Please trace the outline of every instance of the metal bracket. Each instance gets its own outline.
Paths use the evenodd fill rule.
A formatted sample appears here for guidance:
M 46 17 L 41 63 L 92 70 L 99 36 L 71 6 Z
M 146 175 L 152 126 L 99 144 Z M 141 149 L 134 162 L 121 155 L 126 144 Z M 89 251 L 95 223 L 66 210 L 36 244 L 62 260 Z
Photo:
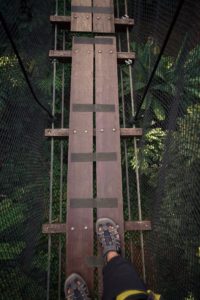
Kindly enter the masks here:
M 103 104 L 73 104 L 72 107 L 73 112 L 115 112 L 115 105 Z
M 105 153 L 104 152 L 100 153 L 72 153 L 71 156 L 71 162 L 89 162 L 106 161 L 116 161 L 117 159 L 117 153 L 115 152 L 109 152 Z
M 118 199 L 116 198 L 94 198 L 96 199 L 90 198 L 73 198 L 75 199 L 70 199 L 70 208 L 117 208 L 118 206 Z
M 71 12 L 74 13 L 88 13 L 105 14 L 114 14 L 114 8 L 112 7 L 99 7 L 83 6 L 71 6 Z
M 111 38 L 98 38 L 82 37 L 74 37 L 74 44 L 97 44 L 112 45 L 113 43 L 113 39 Z
M 103 257 L 98 257 L 92 256 L 94 257 L 86 257 L 85 260 L 86 264 L 90 267 L 93 268 L 98 267 L 102 267 L 104 263 L 104 261 Z

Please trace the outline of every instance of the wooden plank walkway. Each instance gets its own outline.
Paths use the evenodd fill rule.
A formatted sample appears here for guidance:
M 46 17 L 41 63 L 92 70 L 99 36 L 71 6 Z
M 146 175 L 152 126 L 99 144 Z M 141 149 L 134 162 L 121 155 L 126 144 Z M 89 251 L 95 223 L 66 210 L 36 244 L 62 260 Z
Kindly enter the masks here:
M 80 198 L 84 205 L 84 199 L 93 198 L 93 162 L 91 161 L 80 162 L 77 156 L 93 152 L 93 114 L 90 112 L 80 112 L 74 111 L 74 105 L 87 104 L 93 104 L 93 78 L 94 66 L 93 62 L 94 50 L 94 46 L 90 44 L 79 44 L 73 41 L 72 58 L 71 90 L 70 119 L 70 126 L 71 130 L 69 136 L 68 177 L 67 202 L 68 200 L 67 211 L 67 232 L 66 255 L 67 275 L 76 272 L 85 278 L 90 288 L 92 288 L 93 282 L 93 269 L 89 267 L 84 259 L 93 255 L 93 209 L 91 208 L 74 208 L 73 202 Z
M 94 11 L 93 16 L 93 32 L 108 33 L 113 33 L 115 32 L 114 15 L 114 9 L 113 0 L 93 0 L 93 7 Z
M 72 0 L 71 5 L 71 31 L 78 32 L 91 32 L 92 30 L 92 9 L 91 11 L 92 5 L 92 1 L 90 0 Z
M 118 97 L 118 85 L 117 62 L 116 38 L 112 37 L 108 37 L 112 39 L 113 43 L 111 45 L 105 44 L 95 44 L 95 80 L 96 84 L 95 97 L 96 104 L 105 104 L 114 106 L 114 112 L 98 112 L 96 115 L 96 151 L 100 153 L 113 153 L 115 157 L 114 161 L 97 162 L 97 197 L 102 198 L 117 198 L 117 206 L 111 209 L 105 208 L 99 208 L 97 211 L 98 218 L 103 217 L 109 217 L 116 221 L 119 227 L 122 242 L 123 240 L 124 230 L 123 209 L 122 188 L 122 184 L 120 142 L 119 106 Z
M 50 50 L 49 57 L 63 63 L 72 62 L 70 104 L 70 117 L 69 128 L 55 129 L 45 129 L 45 137 L 68 138 L 68 163 L 67 186 L 67 214 L 66 223 L 55 224 L 44 224 L 42 229 L 44 234 L 66 234 L 66 277 L 74 272 L 79 274 L 85 279 L 91 292 L 93 291 L 94 277 L 94 268 L 98 267 L 99 290 L 101 295 L 101 275 L 102 259 L 93 256 L 94 250 L 94 208 L 97 213 L 97 218 L 108 217 L 114 220 L 118 224 L 122 243 L 122 252 L 124 248 L 124 231 L 146 231 L 151 230 L 151 221 L 132 221 L 124 222 L 122 185 L 121 152 L 120 138 L 141 137 L 143 133 L 141 128 L 120 128 L 119 113 L 118 74 L 118 63 L 129 64 L 135 60 L 135 52 L 117 52 L 115 30 L 125 31 L 134 25 L 134 20 L 130 18 L 115 18 L 113 0 L 71 0 L 72 9 L 71 16 L 51 16 L 49 21 L 65 29 L 71 28 L 71 32 L 91 32 L 90 36 L 73 37 L 72 50 Z M 104 35 L 94 37 L 94 33 L 103 33 Z M 103 251 L 98 251 L 100 257 Z M 96 172 L 96 178 L 92 178 Z

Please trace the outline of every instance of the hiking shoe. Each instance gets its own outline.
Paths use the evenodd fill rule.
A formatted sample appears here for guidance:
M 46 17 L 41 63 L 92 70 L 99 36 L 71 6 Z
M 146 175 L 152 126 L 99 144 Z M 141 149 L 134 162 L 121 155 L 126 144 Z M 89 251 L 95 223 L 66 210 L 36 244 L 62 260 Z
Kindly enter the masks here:
M 73 273 L 67 278 L 64 285 L 65 299 L 68 300 L 88 300 L 90 299 L 88 295 L 89 295 L 89 291 L 86 283 L 83 278 L 79 275 L 75 273 Z
M 108 252 L 113 251 L 115 251 L 120 254 L 121 253 L 120 242 L 119 234 L 118 232 L 116 223 L 112 220 L 108 218 L 101 218 L 97 220 L 96 227 L 96 232 L 100 243 L 103 249 L 103 256 L 106 256 Z

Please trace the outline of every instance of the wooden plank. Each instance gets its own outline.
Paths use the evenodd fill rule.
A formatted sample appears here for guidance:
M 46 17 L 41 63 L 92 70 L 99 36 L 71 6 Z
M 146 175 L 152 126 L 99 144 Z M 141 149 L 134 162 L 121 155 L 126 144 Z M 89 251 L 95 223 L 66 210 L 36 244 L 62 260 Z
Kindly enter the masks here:
M 61 62 L 70 62 L 71 60 L 72 55 L 72 51 L 68 50 L 62 51 L 64 50 L 50 50 L 49 53 L 49 58 L 53 59 L 57 59 Z M 134 62 L 135 58 L 135 52 L 118 52 L 117 55 L 118 63 L 124 63 L 125 61 L 130 59 L 131 60 Z
M 47 234 L 66 234 L 66 224 L 57 223 L 54 223 L 50 224 L 43 224 L 42 229 L 42 233 Z
M 55 24 L 59 26 L 60 28 L 65 29 L 67 30 L 71 28 L 71 16 L 63 16 L 51 15 L 50 18 L 50 22 L 53 24 Z
M 57 16 L 53 15 L 51 16 L 50 17 L 50 22 L 59 26 L 60 28 L 69 30 L 71 26 L 71 16 Z M 125 19 L 120 18 L 116 18 L 115 17 L 114 22 L 116 29 L 116 31 L 123 31 L 128 27 L 133 27 L 135 23 L 133 18 L 123 18 Z M 94 33 L 94 29 L 93 27 L 93 31 Z
M 72 51 L 70 50 L 64 50 L 66 51 L 60 50 L 50 50 L 49 53 L 49 58 L 51 59 L 55 59 L 59 60 L 59 61 L 64 63 L 67 62 L 71 62 L 72 58 Z
M 118 86 L 117 63 L 116 38 L 112 37 L 113 41 L 113 45 L 95 45 L 95 66 L 96 98 L 96 104 L 112 104 L 116 106 L 115 112 L 107 114 L 100 112 L 96 114 L 96 152 L 117 152 L 117 161 L 97 162 L 97 198 L 107 198 L 109 197 L 118 198 L 118 207 L 110 209 L 102 208 L 97 210 L 98 218 L 103 217 L 108 217 L 113 219 L 119 226 L 119 230 L 123 246 L 124 230 L 123 209 L 122 188 L 122 184 L 120 142 L 119 106 L 118 99 Z M 112 132 L 109 130 L 105 130 L 108 128 L 115 128 L 116 132 Z M 101 128 L 105 128 L 104 132 L 99 131 Z
M 120 131 L 121 137 L 125 138 L 134 137 L 142 137 L 143 133 L 143 129 L 141 128 L 121 128 Z
M 73 8 L 72 10 L 71 15 L 71 31 L 82 32 L 91 32 L 92 30 L 92 11 L 90 12 L 73 12 Z M 90 0 L 72 0 L 71 5 L 72 7 L 76 7 L 87 6 L 92 8 L 92 1 Z
M 147 231 L 152 229 L 151 222 L 149 221 L 129 221 L 125 222 L 125 230 L 128 231 Z
M 125 225 L 124 230 L 127 231 L 147 231 L 152 230 L 152 228 L 151 221 L 149 221 L 145 220 L 147 221 L 126 221 L 124 225 Z M 66 224 L 60 223 L 55 223 L 51 224 L 44 224 L 42 227 L 42 232 L 45 234 L 66 234 Z
M 118 52 L 117 55 L 118 63 L 122 63 L 122 64 L 127 61 L 130 60 L 131 60 L 133 64 L 136 57 L 135 52 Z
M 115 24 L 116 30 L 126 29 L 126 27 L 132 27 L 136 24 L 135 23 L 134 19 L 130 18 L 123 18 L 125 19 L 119 18 L 115 18 Z
M 90 44 L 75 45 L 73 40 L 71 86 L 70 119 L 69 149 L 68 166 L 68 188 L 67 197 L 68 201 L 67 206 L 67 238 L 66 251 L 67 263 L 66 261 L 68 275 L 74 272 L 79 273 L 86 281 L 91 289 L 92 288 L 93 282 L 93 270 L 84 263 L 83 256 L 90 257 L 93 255 L 93 208 L 84 209 L 84 215 L 81 208 L 75 209 L 70 207 L 70 199 L 81 198 L 93 198 L 93 162 L 78 163 L 72 162 L 71 155 L 73 153 L 89 153 L 93 152 L 93 114 L 90 112 L 79 113 L 73 111 L 73 104 L 88 103 L 93 104 L 93 79 L 94 65 L 93 61 L 94 53 L 94 46 Z M 78 135 L 73 133 L 74 128 L 78 131 L 82 129 L 84 125 L 88 130 L 87 134 L 83 135 Z
M 136 137 L 140 137 L 143 135 L 143 131 L 142 128 L 121 128 L 120 130 L 120 134 L 122 138 Z M 55 137 L 59 138 L 68 137 L 69 135 L 69 129 L 67 128 L 63 128 L 65 129 L 45 129 L 45 137 Z M 74 130 L 71 132 L 75 134 L 86 134 L 88 130 L 86 129 L 82 129 L 82 130 L 77 132 L 77 129 L 74 133 Z M 96 136 L 96 129 L 93 130 L 93 135 Z M 113 131 L 112 127 L 111 129 L 108 129 Z
M 114 9 L 113 0 L 93 0 L 93 6 L 94 10 L 93 17 L 93 32 L 109 33 L 113 33 L 115 32 L 114 19 Z M 96 7 L 109 8 L 112 10 L 112 13 L 99 13 L 95 12 L 95 8 L 98 8 Z

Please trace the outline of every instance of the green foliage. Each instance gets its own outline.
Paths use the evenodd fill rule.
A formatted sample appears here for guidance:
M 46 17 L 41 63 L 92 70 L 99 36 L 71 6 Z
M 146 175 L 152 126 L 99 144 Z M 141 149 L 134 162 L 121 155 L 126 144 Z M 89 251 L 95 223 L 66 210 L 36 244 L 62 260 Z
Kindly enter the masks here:
M 186 44 L 188 40 L 188 36 L 187 33 L 177 56 L 178 57 L 172 57 L 164 55 L 162 57 L 150 88 L 143 104 L 142 109 L 144 111 L 150 110 L 152 114 L 152 119 L 157 123 L 166 120 L 167 114 L 173 100 L 180 91 L 181 100 L 186 113 L 187 107 L 196 101 L 200 100 L 198 67 L 196 68 L 200 61 L 200 45 L 198 45 L 193 49 L 186 53 Z M 134 90 L 138 100 L 143 96 L 144 89 L 148 81 L 159 52 L 159 48 L 157 44 L 153 39 L 149 39 L 146 44 L 142 45 L 133 43 L 132 48 L 136 50 L 137 58 L 134 68 L 134 74 L 137 74 L 137 78 L 134 78 Z M 123 70 L 125 78 L 124 83 L 125 89 L 125 93 L 127 96 L 130 92 L 129 71 L 127 67 L 124 67 Z
M 166 172 L 164 195 L 159 207 L 159 221 L 154 228 L 154 234 L 157 236 L 159 244 L 159 259 L 157 265 L 160 275 L 160 285 L 165 294 L 166 299 L 176 295 L 182 299 L 187 299 L 189 291 L 193 295 L 194 299 L 198 299 L 199 291 L 199 279 L 200 274 L 199 267 L 199 258 L 198 253 L 199 249 L 198 222 L 197 216 L 199 199 L 199 179 L 198 175 L 200 166 L 199 162 L 200 152 L 199 148 L 200 140 L 200 105 L 196 104 L 187 109 L 187 114 L 178 120 L 178 126 L 177 131 L 171 133 L 170 140 L 168 158 L 165 167 L 165 174 Z M 171 278 L 175 278 L 176 285 L 171 282 L 169 276 L 169 269 Z M 190 281 L 183 287 L 182 282 L 186 281 L 190 277 Z M 173 251 L 173 256 L 169 256 L 170 251 Z M 174 265 L 178 266 L 175 269 Z M 165 247 L 167 244 L 167 250 Z
M 147 179 L 149 184 L 153 187 L 155 187 L 157 183 L 157 181 L 158 171 L 161 165 L 164 147 L 164 143 L 165 139 L 167 133 L 163 130 L 160 128 L 155 128 L 147 131 L 144 136 L 144 146 L 142 149 L 142 153 L 138 148 L 139 160 L 139 165 L 140 173 L 141 175 L 145 175 Z M 136 163 L 135 156 L 132 149 L 131 150 L 131 155 L 133 158 L 131 162 L 131 164 L 134 170 L 136 167 Z

